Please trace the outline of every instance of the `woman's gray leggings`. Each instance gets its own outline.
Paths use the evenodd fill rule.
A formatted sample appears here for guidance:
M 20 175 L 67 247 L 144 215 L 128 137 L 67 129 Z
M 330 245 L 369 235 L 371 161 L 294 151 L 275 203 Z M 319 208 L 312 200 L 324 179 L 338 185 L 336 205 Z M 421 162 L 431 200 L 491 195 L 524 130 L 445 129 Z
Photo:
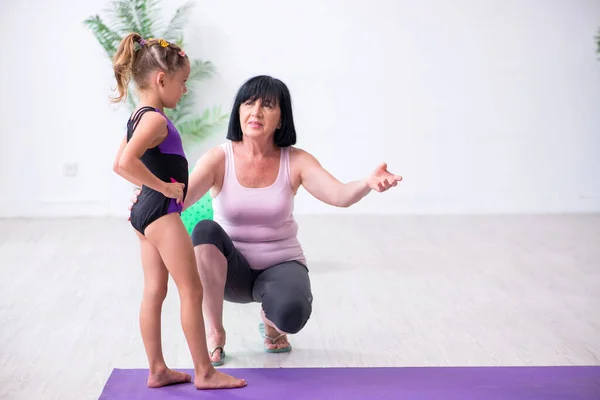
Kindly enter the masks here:
M 227 277 L 225 287 L 225 299 L 230 302 L 241 303 L 260 302 L 267 318 L 274 323 L 279 330 L 289 333 L 297 333 L 304 327 L 312 312 L 312 297 L 310 281 L 307 267 L 298 261 L 290 261 L 278 264 L 263 270 L 253 270 L 244 257 L 235 247 L 231 239 L 219 224 L 212 220 L 201 220 L 195 227 L 192 233 L 193 247 L 204 244 L 212 244 L 220 250 L 227 260 Z

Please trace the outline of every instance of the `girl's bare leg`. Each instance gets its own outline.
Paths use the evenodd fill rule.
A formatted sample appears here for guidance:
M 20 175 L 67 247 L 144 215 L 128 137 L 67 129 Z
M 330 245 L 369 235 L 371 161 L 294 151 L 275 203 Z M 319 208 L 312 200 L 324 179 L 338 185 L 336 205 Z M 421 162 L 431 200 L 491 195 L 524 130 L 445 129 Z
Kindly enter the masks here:
M 148 359 L 150 372 L 147 383 L 149 387 L 155 388 L 173 384 L 190 382 L 191 378 L 187 373 L 170 370 L 167 366 L 163 356 L 161 334 L 161 314 L 163 303 L 167 293 L 168 277 L 168 272 L 157 249 L 143 236 L 136 231 L 140 240 L 141 255 L 144 277 L 144 289 L 139 318 L 140 328 L 144 345 Z
M 148 239 L 157 249 L 176 285 L 180 296 L 182 326 L 191 354 L 194 364 L 195 375 L 194 384 L 199 389 L 234 388 L 246 386 L 246 382 L 218 371 L 212 366 L 207 351 L 207 343 L 202 308 L 203 290 L 196 264 L 192 242 L 178 214 L 174 213 L 162 217 L 155 221 L 146 228 L 145 233 Z

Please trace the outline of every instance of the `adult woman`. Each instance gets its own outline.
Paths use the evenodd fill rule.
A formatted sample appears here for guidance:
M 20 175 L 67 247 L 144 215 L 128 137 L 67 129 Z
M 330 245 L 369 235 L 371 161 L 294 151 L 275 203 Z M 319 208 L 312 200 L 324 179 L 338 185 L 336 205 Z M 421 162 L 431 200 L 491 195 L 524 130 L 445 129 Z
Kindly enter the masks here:
M 298 227 L 293 217 L 294 196 L 301 185 L 317 199 L 332 206 L 347 207 L 357 202 L 373 190 L 383 192 L 396 185 L 402 178 L 388 172 L 384 162 L 366 179 L 343 184 L 326 171 L 314 157 L 306 151 L 293 147 L 296 141 L 290 94 L 284 82 L 268 76 L 257 76 L 244 83 L 237 93 L 230 119 L 226 143 L 211 149 L 198 160 L 190 176 L 185 208 L 198 200 L 209 190 L 213 198 L 214 220 L 203 220 L 198 223 L 192 234 L 197 264 L 204 291 L 203 311 L 206 319 L 207 338 L 211 360 L 216 365 L 223 364 L 225 356 L 224 346 L 226 339 L 222 318 L 224 300 L 239 303 L 260 302 L 265 351 L 280 352 L 292 350 L 286 334 L 298 333 L 309 319 L 312 309 L 312 297 L 307 263 L 296 235 Z

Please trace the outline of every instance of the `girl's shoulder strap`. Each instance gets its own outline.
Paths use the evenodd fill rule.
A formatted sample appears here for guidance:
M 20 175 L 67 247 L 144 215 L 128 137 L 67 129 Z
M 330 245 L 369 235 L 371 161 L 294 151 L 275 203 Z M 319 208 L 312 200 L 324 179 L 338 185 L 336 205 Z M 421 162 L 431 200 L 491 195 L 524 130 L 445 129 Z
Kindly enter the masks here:
M 151 111 L 158 112 L 154 107 L 147 106 L 143 106 L 138 109 L 129 119 L 127 125 L 127 140 L 129 140 L 133 134 L 143 115 L 147 112 Z

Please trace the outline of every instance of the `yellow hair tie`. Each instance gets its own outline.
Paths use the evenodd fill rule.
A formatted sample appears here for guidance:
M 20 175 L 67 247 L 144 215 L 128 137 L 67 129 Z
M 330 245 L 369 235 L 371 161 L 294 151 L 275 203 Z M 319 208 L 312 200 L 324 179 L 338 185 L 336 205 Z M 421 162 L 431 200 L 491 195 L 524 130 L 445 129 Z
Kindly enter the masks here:
M 166 40 L 162 39 L 159 39 L 158 43 L 164 48 L 165 48 L 169 46 L 169 44 Z

